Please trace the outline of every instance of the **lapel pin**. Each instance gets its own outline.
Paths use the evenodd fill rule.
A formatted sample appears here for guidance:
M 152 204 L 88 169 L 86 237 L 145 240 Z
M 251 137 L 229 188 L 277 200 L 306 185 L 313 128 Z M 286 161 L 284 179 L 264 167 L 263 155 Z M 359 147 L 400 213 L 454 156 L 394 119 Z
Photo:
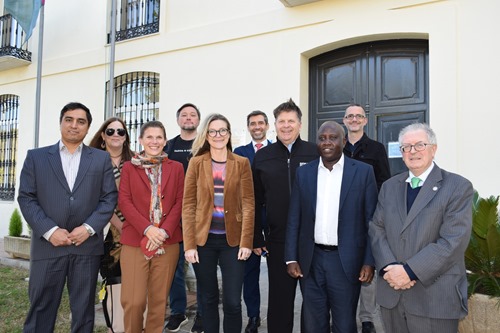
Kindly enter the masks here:
M 433 191 L 437 191 L 438 189 L 437 185 L 436 187 L 435 185 L 433 188 Z

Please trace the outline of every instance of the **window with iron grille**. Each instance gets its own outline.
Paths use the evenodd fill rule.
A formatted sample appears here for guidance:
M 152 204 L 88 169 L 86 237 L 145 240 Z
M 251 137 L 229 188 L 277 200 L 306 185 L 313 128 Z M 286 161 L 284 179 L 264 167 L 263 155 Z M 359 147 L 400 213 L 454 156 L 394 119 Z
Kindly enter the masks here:
M 18 110 L 19 100 L 18 96 L 9 94 L 0 95 L 0 201 L 13 201 L 15 193 L 16 156 L 18 132 Z
M 160 0 L 118 0 L 117 4 L 116 29 L 115 41 L 120 41 L 150 34 L 155 33 L 159 31 L 159 22 Z M 108 44 L 110 41 L 110 36 L 108 33 Z
M 114 78 L 114 100 L 112 113 L 107 113 L 123 119 L 128 129 L 131 141 L 131 149 L 138 152 L 143 150 L 138 141 L 140 127 L 146 122 L 158 119 L 159 113 L 159 74 L 152 72 L 130 72 Z M 109 80 L 106 85 L 106 92 L 108 92 Z

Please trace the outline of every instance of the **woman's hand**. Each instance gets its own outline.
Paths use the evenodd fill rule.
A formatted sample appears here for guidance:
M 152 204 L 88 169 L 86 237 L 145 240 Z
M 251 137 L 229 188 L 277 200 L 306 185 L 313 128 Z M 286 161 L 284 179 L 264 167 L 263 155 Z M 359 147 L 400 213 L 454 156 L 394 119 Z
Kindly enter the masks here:
M 166 233 L 164 230 L 154 226 L 151 226 L 147 231 L 145 235 L 148 237 L 149 241 L 147 245 L 150 243 L 155 244 L 157 249 L 164 241 L 168 238 Z
M 243 248 L 242 246 L 239 250 L 238 255 L 238 260 L 247 260 L 250 256 L 252 252 L 252 250 L 248 248 Z
M 150 240 L 149 239 L 146 245 L 147 250 L 149 251 L 153 251 L 157 249 L 158 249 L 159 245 L 158 245 L 154 243 Z
M 197 263 L 199 263 L 199 259 L 197 250 L 195 249 L 185 250 L 185 260 L 192 264 Z

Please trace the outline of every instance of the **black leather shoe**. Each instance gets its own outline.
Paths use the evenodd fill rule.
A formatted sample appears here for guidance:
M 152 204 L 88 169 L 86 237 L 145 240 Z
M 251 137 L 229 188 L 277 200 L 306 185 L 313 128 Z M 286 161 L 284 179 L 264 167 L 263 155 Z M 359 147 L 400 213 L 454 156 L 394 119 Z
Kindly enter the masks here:
M 362 333 L 376 333 L 376 330 L 373 323 L 371 322 L 362 322 Z
M 260 317 L 250 317 L 247 325 L 245 329 L 245 333 L 256 333 L 258 332 L 258 328 L 261 324 L 261 320 Z

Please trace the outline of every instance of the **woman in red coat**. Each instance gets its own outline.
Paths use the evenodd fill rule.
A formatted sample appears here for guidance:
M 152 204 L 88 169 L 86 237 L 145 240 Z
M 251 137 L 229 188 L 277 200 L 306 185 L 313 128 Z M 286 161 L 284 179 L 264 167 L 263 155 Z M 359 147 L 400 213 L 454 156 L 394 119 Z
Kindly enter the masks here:
M 184 179 L 183 164 L 169 159 L 163 151 L 166 141 L 165 127 L 158 121 L 150 121 L 142 126 L 139 138 L 140 143 L 145 149 L 131 160 L 123 165 L 119 193 L 119 205 L 125 218 L 121 238 L 122 248 L 121 252 L 122 292 L 121 302 L 124 309 L 125 332 L 141 332 L 143 328 L 144 314 L 147 305 L 147 315 L 143 332 L 154 333 L 162 333 L 167 298 L 174 275 L 179 255 L 179 242 L 183 239 L 180 224 Z

